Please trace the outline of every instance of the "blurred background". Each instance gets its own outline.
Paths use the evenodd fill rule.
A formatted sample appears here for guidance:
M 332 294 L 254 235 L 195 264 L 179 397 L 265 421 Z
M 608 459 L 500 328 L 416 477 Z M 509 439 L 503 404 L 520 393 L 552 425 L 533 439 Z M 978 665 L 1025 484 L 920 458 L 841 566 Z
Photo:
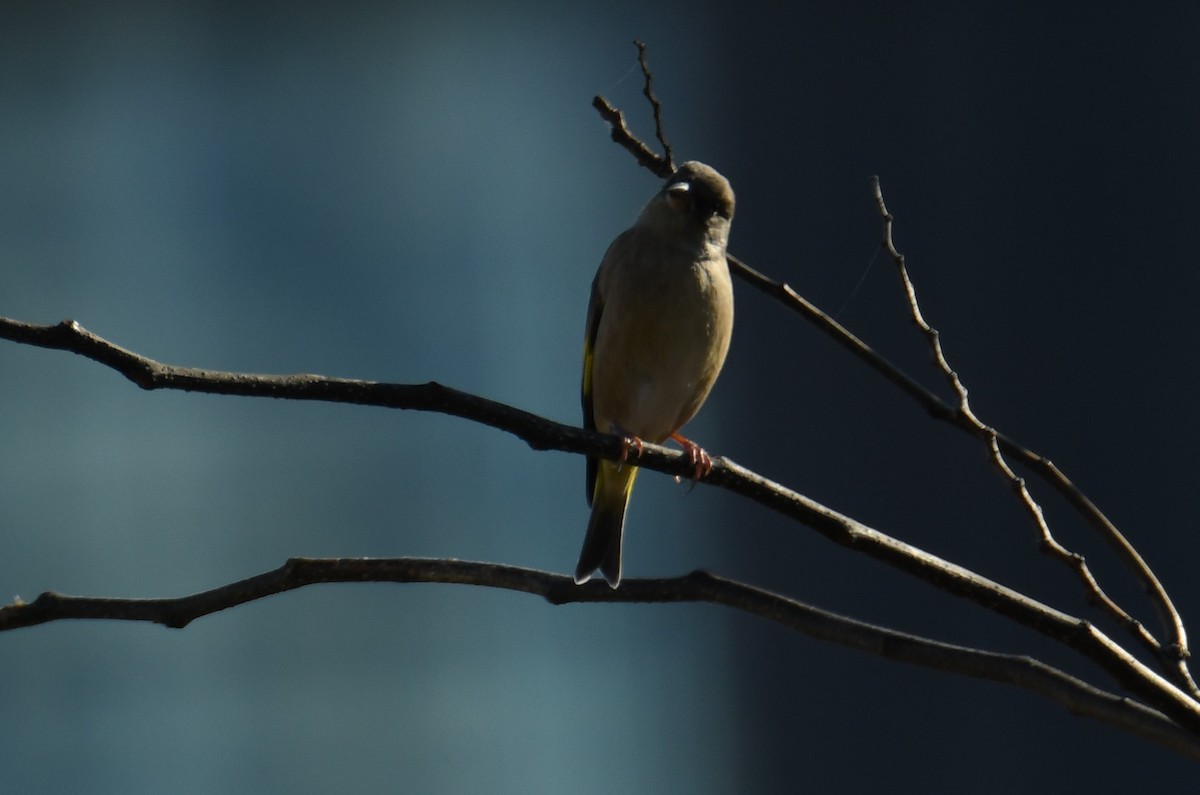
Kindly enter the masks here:
M 0 315 L 46 324 L 70 317 L 116 343 L 165 362 L 210 368 L 448 384 L 576 425 L 583 321 L 592 274 L 607 245 L 659 186 L 616 145 L 588 102 L 599 92 L 627 111 L 636 132 L 653 137 L 631 39 L 645 39 L 677 158 L 705 160 L 730 177 L 739 197 L 731 249 L 759 269 L 789 283 L 926 384 L 947 394 L 909 321 L 891 262 L 877 256 L 879 229 L 867 178 L 878 173 L 924 307 L 983 419 L 1055 460 L 1128 533 L 1193 622 L 1200 621 L 1195 497 L 1196 267 L 1200 109 L 1200 9 L 1186 6 L 818 2 L 556 4 L 553 3 L 0 2 Z M 309 587 L 201 619 L 182 631 L 133 624 L 65 622 L 0 635 L 1 776 L 9 792 L 541 792 L 1116 791 L 1194 780 L 1192 762 L 1022 691 L 902 665 L 821 643 L 717 606 L 550 606 L 531 596 L 468 587 L 367 584 Z M 185 595 L 274 568 L 290 556 L 445 556 L 572 571 L 586 522 L 582 461 L 464 421 L 428 414 L 139 390 L 109 369 L 68 354 L 0 342 L 0 599 L 46 591 L 132 597 Z M 739 283 L 735 337 L 723 379 L 688 433 L 708 448 L 893 535 L 1101 623 L 1063 568 L 1037 553 L 1034 530 L 975 442 L 939 424 L 815 329 Z M 1030 653 L 1112 688 L 1095 667 L 1033 635 L 721 491 L 646 473 L 639 481 L 628 524 L 627 576 L 679 575 L 700 566 L 864 619 L 1002 652 Z M 1086 528 L 1038 482 L 1035 489 L 1062 541 L 1087 555 L 1108 590 L 1157 628 L 1137 588 Z

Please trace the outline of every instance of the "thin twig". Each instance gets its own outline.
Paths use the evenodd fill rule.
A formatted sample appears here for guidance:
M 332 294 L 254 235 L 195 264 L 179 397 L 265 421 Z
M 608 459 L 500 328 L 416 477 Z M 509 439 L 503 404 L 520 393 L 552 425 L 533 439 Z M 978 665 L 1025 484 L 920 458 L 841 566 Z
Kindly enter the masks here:
M 986 444 L 990 459 L 1000 474 L 1010 484 L 1038 530 L 1041 549 L 1076 572 L 1089 598 L 1125 626 L 1131 634 L 1159 659 L 1170 674 L 1195 697 L 1200 697 L 1200 690 L 1191 676 L 1186 661 L 1188 655 L 1186 635 L 1182 621 L 1165 590 L 1143 559 L 1115 527 L 1106 529 L 1106 534 L 1122 554 L 1122 558 L 1143 583 L 1163 615 L 1164 626 L 1172 636 L 1172 643 L 1166 648 L 1138 621 L 1105 593 L 1082 554 L 1069 550 L 1056 539 L 1045 518 L 1043 510 L 1033 497 L 1024 480 L 1013 471 L 1001 449 L 996 431 L 979 419 L 970 406 L 968 391 L 946 357 L 940 341 L 940 333 L 927 322 L 920 307 L 914 284 L 907 269 L 905 257 L 895 246 L 893 236 L 894 218 L 886 208 L 878 177 L 871 177 L 871 187 L 882 222 L 882 246 L 893 261 L 900 277 L 913 322 L 926 338 L 936 365 L 957 397 L 959 421 L 969 425 Z
M 656 137 L 663 149 L 663 156 L 672 174 L 676 169 L 672 148 L 666 138 L 663 125 L 662 104 L 653 91 L 653 78 L 647 59 L 647 46 L 640 40 L 635 40 L 634 43 L 638 50 L 638 62 L 644 77 L 643 94 L 651 105 L 655 127 Z
M 32 602 L 0 606 L 0 631 L 71 619 L 144 621 L 181 629 L 198 618 L 269 596 L 315 584 L 352 582 L 451 583 L 507 589 L 541 596 L 552 604 L 625 602 L 648 603 L 706 602 L 723 605 L 765 618 L 814 638 L 928 668 L 1016 686 L 1045 696 L 1076 714 L 1121 728 L 1192 758 L 1200 760 L 1200 740 L 1154 709 L 1095 687 L 1064 672 L 1025 656 L 998 654 L 942 642 L 857 621 L 767 591 L 701 571 L 677 578 L 625 579 L 617 590 L 596 582 L 578 587 L 570 577 L 549 572 L 491 563 L 439 559 L 399 558 L 317 559 L 293 558 L 277 569 L 207 591 L 177 598 L 147 599 L 75 597 L 46 592 Z
M 567 426 L 509 406 L 434 383 L 415 385 L 387 384 L 310 375 L 274 376 L 213 371 L 163 364 L 110 343 L 71 320 L 45 327 L 0 318 L 0 338 L 74 352 L 113 368 L 143 388 L 348 403 L 439 412 L 468 419 L 512 433 L 535 449 L 553 449 L 614 459 L 621 457 L 621 439 Z M 1042 604 L 1021 593 L 880 532 L 740 466 L 726 458 L 719 458 L 702 480 L 738 493 L 812 528 L 834 542 L 855 549 L 917 577 L 945 591 L 967 599 L 1071 647 L 1100 665 L 1121 685 L 1190 730 L 1200 733 L 1200 705 L 1156 674 L 1089 623 Z M 676 476 L 691 472 L 682 453 L 646 443 L 638 465 Z

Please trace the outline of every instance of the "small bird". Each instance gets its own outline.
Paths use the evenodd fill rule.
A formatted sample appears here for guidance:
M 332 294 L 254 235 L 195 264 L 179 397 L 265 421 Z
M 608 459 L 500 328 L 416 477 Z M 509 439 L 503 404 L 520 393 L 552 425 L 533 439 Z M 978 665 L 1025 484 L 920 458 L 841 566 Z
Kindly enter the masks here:
M 623 437 L 621 462 L 587 458 L 587 496 L 592 512 L 574 578 L 581 585 L 598 570 L 613 589 L 620 583 L 622 539 L 626 510 L 638 468 L 626 462 L 641 453 L 642 440 L 658 444 L 672 438 L 682 445 L 696 479 L 711 470 L 711 457 L 677 432 L 704 403 L 723 365 L 732 338 L 733 294 L 726 253 L 735 201 L 729 181 L 710 166 L 695 161 L 684 163 L 642 210 L 631 228 L 619 235 L 608 248 L 593 281 L 586 327 L 582 381 L 584 427 Z

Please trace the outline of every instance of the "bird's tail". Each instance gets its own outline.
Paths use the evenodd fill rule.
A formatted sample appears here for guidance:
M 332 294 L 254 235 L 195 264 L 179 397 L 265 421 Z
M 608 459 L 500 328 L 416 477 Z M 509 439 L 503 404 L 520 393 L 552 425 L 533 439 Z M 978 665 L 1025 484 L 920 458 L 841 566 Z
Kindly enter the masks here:
M 617 588 L 621 578 L 621 558 L 623 527 L 629 499 L 638 468 L 630 465 L 618 465 L 608 461 L 600 461 L 593 496 L 591 514 L 574 579 L 578 585 L 588 581 L 597 569 L 612 588 Z

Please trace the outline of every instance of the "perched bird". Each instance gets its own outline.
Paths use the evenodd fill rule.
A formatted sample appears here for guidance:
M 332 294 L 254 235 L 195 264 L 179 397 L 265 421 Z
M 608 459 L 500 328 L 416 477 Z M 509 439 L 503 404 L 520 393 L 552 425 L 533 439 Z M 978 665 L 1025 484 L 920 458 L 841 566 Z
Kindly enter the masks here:
M 613 589 L 620 583 L 623 527 L 629 498 L 638 469 L 627 462 L 631 451 L 640 456 L 642 440 L 658 444 L 672 438 L 682 445 L 697 478 L 711 470 L 711 457 L 677 432 L 704 403 L 722 367 L 730 343 L 733 320 L 733 294 L 726 253 L 735 201 L 729 181 L 711 167 L 695 161 L 683 164 L 644 207 L 633 225 L 610 244 L 593 281 L 586 328 L 582 385 L 584 427 L 623 436 L 622 462 L 587 458 L 587 496 L 592 511 L 574 580 L 584 584 L 597 569 Z

